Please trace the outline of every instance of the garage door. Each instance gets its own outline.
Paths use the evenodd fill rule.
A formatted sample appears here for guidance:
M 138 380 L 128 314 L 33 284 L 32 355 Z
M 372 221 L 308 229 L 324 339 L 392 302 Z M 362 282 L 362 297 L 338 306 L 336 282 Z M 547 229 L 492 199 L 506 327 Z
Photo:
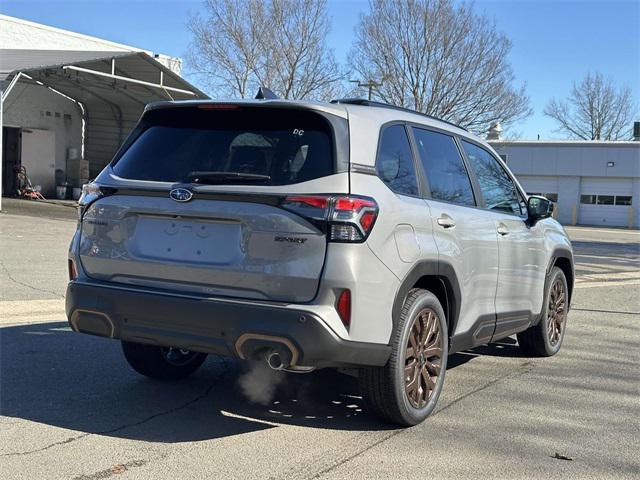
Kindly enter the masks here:
M 583 178 L 581 184 L 581 190 L 580 205 L 577 223 L 587 225 L 618 226 L 628 226 L 633 189 L 631 179 L 601 178 Z
M 540 195 L 544 196 L 553 202 L 558 203 L 558 177 L 521 176 L 518 179 L 528 195 Z M 559 211 L 557 207 L 554 210 L 554 217 L 556 219 Z
M 528 194 L 547 194 L 551 193 L 556 194 L 558 193 L 558 178 L 556 177 L 521 176 L 517 176 L 519 181 Z

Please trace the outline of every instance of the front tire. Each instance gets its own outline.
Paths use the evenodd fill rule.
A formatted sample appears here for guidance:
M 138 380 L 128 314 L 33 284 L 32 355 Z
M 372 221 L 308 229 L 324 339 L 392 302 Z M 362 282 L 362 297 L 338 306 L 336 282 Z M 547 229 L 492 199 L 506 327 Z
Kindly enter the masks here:
M 547 357 L 555 355 L 560 349 L 565 333 L 569 302 L 567 281 L 563 271 L 555 265 L 550 272 L 549 281 L 545 290 L 544 305 L 542 317 L 538 324 L 517 335 L 518 343 L 522 351 L 529 355 Z
M 122 341 L 122 347 L 125 358 L 133 369 L 137 372 L 143 375 L 154 379 L 165 380 L 176 380 L 185 378 L 195 372 L 200 367 L 208 355 L 203 353 L 161 346 L 141 344 L 132 342 Z
M 373 367 L 362 369 L 359 377 L 361 390 L 368 410 L 381 419 L 403 426 L 413 426 L 423 421 L 434 409 L 443 386 L 448 354 L 448 331 L 444 311 L 436 296 L 427 290 L 414 289 L 409 292 L 391 340 L 392 352 L 385 367 Z

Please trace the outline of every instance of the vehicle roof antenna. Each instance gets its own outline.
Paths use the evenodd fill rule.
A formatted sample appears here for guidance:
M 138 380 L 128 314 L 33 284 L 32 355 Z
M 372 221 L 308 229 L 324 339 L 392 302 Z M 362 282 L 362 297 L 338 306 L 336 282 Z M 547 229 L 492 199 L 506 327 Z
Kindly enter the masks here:
M 258 91 L 255 97 L 255 99 L 264 100 L 272 100 L 280 98 L 273 92 L 273 91 L 266 87 L 262 86 L 261 86 Z

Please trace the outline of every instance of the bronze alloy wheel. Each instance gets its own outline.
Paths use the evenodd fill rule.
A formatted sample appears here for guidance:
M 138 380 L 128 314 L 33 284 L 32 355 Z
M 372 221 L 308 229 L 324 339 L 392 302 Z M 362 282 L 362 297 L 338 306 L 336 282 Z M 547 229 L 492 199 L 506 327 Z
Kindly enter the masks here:
M 416 408 L 422 408 L 428 403 L 436 387 L 438 378 L 440 374 L 442 361 L 442 344 L 444 337 L 441 331 L 440 321 L 435 311 L 429 308 L 425 308 L 416 315 L 412 325 L 406 347 L 404 376 L 405 380 L 405 392 L 412 406 Z
M 547 319 L 547 332 L 549 343 L 553 348 L 558 343 L 562 337 L 562 334 L 566 317 L 566 295 L 564 283 L 561 278 L 556 278 L 551 288 L 548 304 Z

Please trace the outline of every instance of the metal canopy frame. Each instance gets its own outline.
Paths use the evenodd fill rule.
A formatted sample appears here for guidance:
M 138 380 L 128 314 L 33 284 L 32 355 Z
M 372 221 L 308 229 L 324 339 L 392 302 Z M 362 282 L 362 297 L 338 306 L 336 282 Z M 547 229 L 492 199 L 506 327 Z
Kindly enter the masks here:
M 110 118 L 118 132 L 118 140 L 122 141 L 125 132 L 137 118 L 134 113 L 142 110 L 147 103 L 160 100 L 190 99 L 205 99 L 209 97 L 145 52 L 114 52 L 109 55 L 102 55 L 97 58 L 81 60 L 53 65 L 46 65 L 23 68 L 8 75 L 11 79 L 0 95 L 0 145 L 2 145 L 2 131 L 4 111 L 4 102 L 18 83 L 23 82 L 40 85 L 76 103 L 80 111 L 82 120 L 82 150 L 81 159 L 85 159 L 85 129 L 91 122 L 89 112 L 98 110 L 104 113 L 110 111 Z M 0 168 L 0 211 L 2 194 L 2 172 Z M 138 85 L 138 89 L 127 89 L 127 85 Z M 0 148 L 0 167 L 3 153 Z M 100 128 L 93 126 L 94 134 Z M 123 109 L 127 111 L 127 117 L 123 116 Z
M 143 81 L 115 74 L 116 73 L 107 73 L 75 66 L 63 66 L 62 70 L 71 70 L 108 78 L 121 81 L 133 83 L 150 87 L 158 88 L 167 91 L 171 91 L 193 96 L 197 94 L 191 91 L 163 85 L 164 76 L 164 72 L 160 70 L 160 78 L 159 83 L 155 83 Z M 115 72 L 115 59 L 112 59 L 112 72 Z

